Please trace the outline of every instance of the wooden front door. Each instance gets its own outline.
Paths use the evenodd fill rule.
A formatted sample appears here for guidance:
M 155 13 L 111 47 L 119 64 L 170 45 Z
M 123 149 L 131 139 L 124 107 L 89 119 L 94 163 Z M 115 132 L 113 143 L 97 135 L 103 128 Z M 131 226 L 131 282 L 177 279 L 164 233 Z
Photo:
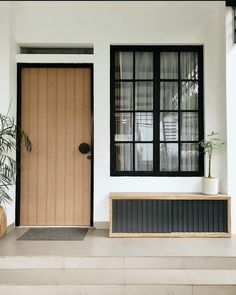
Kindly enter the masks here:
M 91 221 L 91 160 L 87 158 L 91 153 L 83 154 L 77 148 L 82 142 L 91 145 L 91 69 L 75 67 L 22 67 L 21 72 L 21 127 L 28 135 L 32 143 L 32 152 L 27 152 L 22 146 L 21 153 L 20 203 L 20 225 L 63 225 L 90 225 Z

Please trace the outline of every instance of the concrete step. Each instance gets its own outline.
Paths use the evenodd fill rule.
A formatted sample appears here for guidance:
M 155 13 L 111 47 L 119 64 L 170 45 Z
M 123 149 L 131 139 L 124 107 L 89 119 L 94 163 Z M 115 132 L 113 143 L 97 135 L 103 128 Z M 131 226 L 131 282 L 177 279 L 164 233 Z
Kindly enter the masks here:
M 46 269 L 35 270 L 25 269 L 11 270 L 0 270 L 0 295 L 27 295 L 31 294 L 38 295 L 103 295 L 159 295 L 236 295 L 236 270 L 196 270 L 188 269 L 184 270 L 180 269 L 71 269 L 67 270 L 57 269 L 44 270 Z
M 6 256 L 4 257 L 0 257 L 0 269 L 92 269 L 136 269 L 199 269 L 236 269 L 236 257 L 193 256 L 186 256 L 166 257 L 162 256 L 158 257 L 157 256 L 121 257 L 108 256 L 104 257 L 100 256 L 64 256 Z

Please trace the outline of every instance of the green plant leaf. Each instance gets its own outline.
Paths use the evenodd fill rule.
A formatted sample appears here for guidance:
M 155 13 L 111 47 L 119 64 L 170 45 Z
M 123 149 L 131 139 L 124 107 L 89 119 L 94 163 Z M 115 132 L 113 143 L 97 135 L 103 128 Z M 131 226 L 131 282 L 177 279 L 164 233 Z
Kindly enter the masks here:
M 0 203 L 11 203 L 12 199 L 8 193 L 9 187 L 10 186 L 15 184 L 16 173 L 17 169 L 17 164 L 15 160 L 12 156 L 12 153 L 19 148 L 17 144 L 23 143 L 29 153 L 32 149 L 32 145 L 30 140 L 26 133 L 18 126 L 14 124 L 14 119 L 4 115 L 0 114 Z
M 199 145 L 205 154 L 206 153 L 208 156 L 208 164 L 209 166 L 208 177 L 211 177 L 211 163 L 212 155 L 214 151 L 219 150 L 223 148 L 225 143 L 217 136 L 220 134 L 213 131 L 211 133 L 207 135 L 207 137 L 199 142 Z

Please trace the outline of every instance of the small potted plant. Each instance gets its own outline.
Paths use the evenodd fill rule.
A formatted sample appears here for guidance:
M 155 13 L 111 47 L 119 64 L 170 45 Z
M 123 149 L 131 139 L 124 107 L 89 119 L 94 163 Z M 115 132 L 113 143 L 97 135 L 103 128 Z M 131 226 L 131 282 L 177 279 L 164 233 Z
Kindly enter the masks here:
M 7 220 L 5 211 L 3 205 L 6 205 L 6 203 L 12 203 L 12 199 L 8 192 L 10 186 L 15 185 L 15 177 L 17 168 L 17 164 L 14 158 L 13 152 L 18 148 L 16 143 L 20 143 L 23 140 L 25 146 L 28 151 L 31 151 L 31 143 L 27 135 L 15 124 L 13 119 L 6 115 L 0 114 L 0 238 L 6 232 L 7 224 Z M 17 138 L 19 139 L 17 142 Z
M 199 142 L 200 147 L 204 150 L 202 151 L 207 154 L 208 158 L 208 177 L 203 177 L 202 182 L 202 190 L 203 194 L 208 194 L 213 195 L 218 194 L 218 190 L 219 180 L 216 178 L 212 177 L 212 156 L 214 151 L 222 149 L 224 145 L 224 142 L 220 139 L 218 137 L 219 133 L 215 133 L 213 130 L 211 133 L 207 135 L 207 138 Z

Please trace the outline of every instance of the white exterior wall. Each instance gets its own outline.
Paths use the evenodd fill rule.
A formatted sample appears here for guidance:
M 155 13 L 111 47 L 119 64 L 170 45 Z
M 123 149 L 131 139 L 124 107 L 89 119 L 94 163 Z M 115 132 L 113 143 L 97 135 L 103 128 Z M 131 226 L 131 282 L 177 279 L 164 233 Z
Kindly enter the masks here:
M 0 34 L 1 38 L 0 49 L 0 112 L 3 114 L 8 114 L 13 117 L 17 116 L 16 115 L 16 75 L 15 48 L 14 33 L 12 25 L 13 23 L 11 18 L 12 10 L 12 6 L 9 2 L 5 1 L 0 4 Z M 15 205 L 11 205 L 6 204 L 6 210 L 8 218 L 8 224 L 14 223 L 15 219 Z M 15 187 L 10 187 L 9 192 L 13 199 L 13 204 L 15 203 Z
M 0 98 L 1 106 L 1 112 L 5 113 L 6 112 L 7 112 L 10 94 L 9 93 L 9 80 L 10 76 L 9 71 L 9 59 L 10 61 L 9 52 L 9 46 L 10 40 L 9 42 L 10 36 L 9 38 L 10 30 L 10 25 L 9 6 L 6 2 L 1 5 L 0 14 L 0 34 L 1 38 L 0 55 L 0 84 L 1 94 Z
M 236 44 L 234 43 L 233 22 L 233 13 L 232 8 L 226 8 L 226 53 L 227 51 L 226 60 L 226 67 L 227 105 L 227 140 L 228 170 L 228 192 L 232 197 L 232 228 L 234 233 L 236 233 L 236 180 L 235 176 L 236 154 L 236 131 L 235 133 L 236 119 L 235 115 L 236 113 Z
M 35 1 L 31 2 L 15 2 L 15 8 L 12 16 L 16 43 L 21 44 L 64 44 L 69 45 L 94 43 L 94 56 L 51 56 L 39 55 L 30 57 L 18 55 L 17 60 L 30 62 L 94 62 L 94 147 L 95 151 L 94 164 L 94 222 L 108 221 L 108 193 L 114 191 L 147 191 L 160 192 L 164 191 L 201 192 L 201 178 L 197 177 L 110 177 L 110 120 L 109 116 L 110 108 L 110 45 L 121 44 L 137 45 L 141 44 L 170 45 L 204 45 L 204 67 L 205 129 L 206 134 L 213 130 L 221 133 L 223 139 L 226 140 L 226 101 L 225 68 L 226 64 L 225 57 L 225 5 L 223 1 L 175 2 L 155 1 L 119 2 L 45 2 Z M 221 181 L 220 191 L 227 194 L 227 159 L 225 150 L 214 157 L 213 168 L 214 176 L 219 177 Z M 10 86 L 14 88 L 16 83 L 15 79 Z M 4 7 L 0 3 L 0 10 Z

